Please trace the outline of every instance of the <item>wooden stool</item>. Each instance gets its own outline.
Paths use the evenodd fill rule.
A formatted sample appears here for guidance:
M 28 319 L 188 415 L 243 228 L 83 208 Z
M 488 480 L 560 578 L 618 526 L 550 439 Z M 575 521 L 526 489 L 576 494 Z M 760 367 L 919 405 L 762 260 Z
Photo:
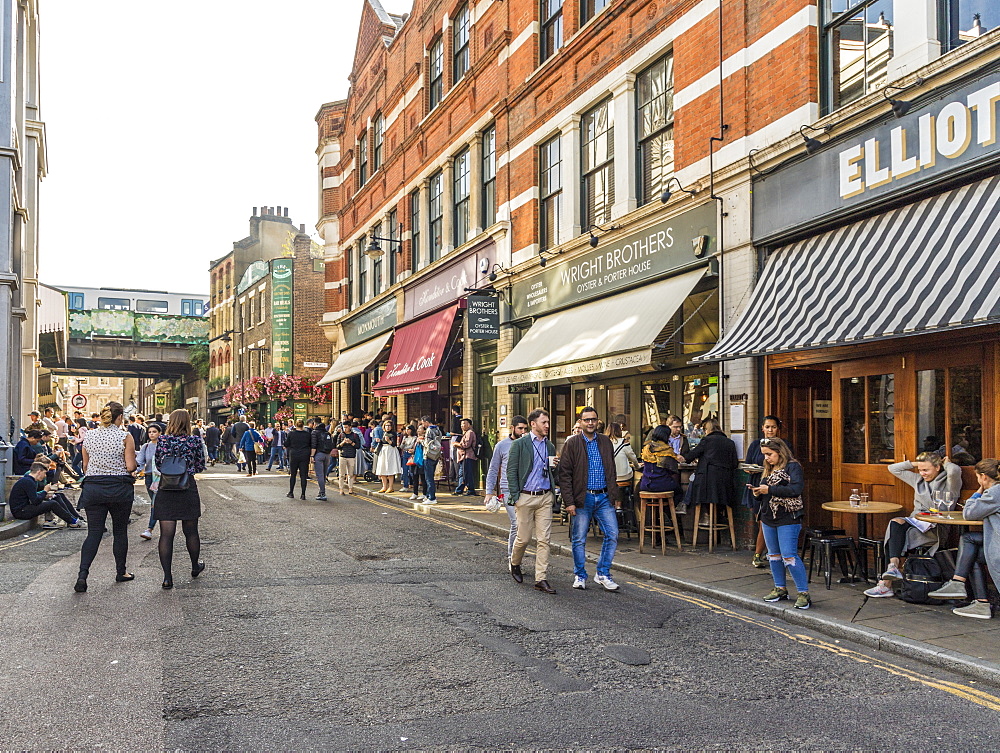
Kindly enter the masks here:
M 667 530 L 672 530 L 675 535 L 678 551 L 682 551 L 682 544 L 674 501 L 674 492 L 640 492 L 638 520 L 639 530 L 639 552 L 642 553 L 643 549 L 645 531 L 646 511 L 650 510 L 650 523 L 651 545 L 655 545 L 656 530 L 658 526 L 661 548 L 661 554 L 665 554 L 665 534 Z M 665 525 L 665 506 L 669 506 L 672 525 Z
M 716 512 L 718 505 L 714 503 L 708 503 L 709 523 L 701 525 L 701 503 L 695 506 L 695 516 L 692 528 L 692 546 L 697 546 L 699 530 L 706 530 L 708 534 L 708 551 L 712 553 L 719 531 L 726 531 L 727 525 L 717 522 Z M 735 534 L 732 508 L 728 508 L 727 512 L 728 532 L 730 536 L 731 545 L 734 551 L 736 550 L 735 543 Z

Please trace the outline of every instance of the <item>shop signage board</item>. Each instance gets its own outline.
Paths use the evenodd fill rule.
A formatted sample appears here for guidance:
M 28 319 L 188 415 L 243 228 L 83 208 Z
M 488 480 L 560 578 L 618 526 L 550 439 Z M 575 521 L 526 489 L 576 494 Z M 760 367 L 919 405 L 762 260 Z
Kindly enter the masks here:
M 376 306 L 353 316 L 344 321 L 343 326 L 345 349 L 369 340 L 376 336 L 392 329 L 398 322 L 398 307 L 397 298 L 393 296 Z
M 558 380 L 572 377 L 589 376 L 616 369 L 633 368 L 651 364 L 652 352 L 651 348 L 572 363 L 523 371 L 504 375 L 493 375 L 493 386 L 518 385 L 528 382 Z
M 792 233 L 847 217 L 860 206 L 876 206 L 912 192 L 916 186 L 1000 163 L 1000 143 L 997 138 L 1000 91 L 1000 68 L 993 66 L 987 73 L 953 91 L 896 118 L 889 114 L 879 126 L 847 139 L 835 139 L 831 145 L 795 163 L 755 181 L 753 189 L 753 239 L 755 243 L 773 242 Z M 908 100 L 906 91 L 895 94 L 899 100 Z
M 478 250 L 466 252 L 461 260 L 428 277 L 420 279 L 411 287 L 405 288 L 404 309 L 405 322 L 411 321 L 466 296 L 466 287 L 476 287 L 483 277 L 482 269 L 490 270 L 493 261 L 495 244 L 491 241 L 480 246 Z
M 80 393 L 74 394 L 71 399 L 71 405 L 77 409 L 81 409 L 85 408 L 87 404 L 87 400 L 86 396 Z
M 293 259 L 280 258 L 272 261 L 271 310 L 272 340 L 271 348 L 273 373 L 277 375 L 286 375 L 292 373 L 292 334 L 293 328 L 292 305 L 293 275 Z
M 518 383 L 508 384 L 508 394 L 539 394 L 539 387 L 537 382 L 531 382 L 529 383 Z M 505 408 L 507 406 L 500 406 Z
M 693 209 L 612 242 L 602 239 L 598 247 L 582 255 L 561 263 L 550 262 L 542 273 L 515 282 L 512 286 L 512 319 L 516 320 L 531 316 L 537 316 L 594 298 L 609 296 L 640 283 L 648 281 L 696 263 L 693 244 L 704 236 L 710 238 L 702 256 L 714 255 L 717 247 L 717 208 L 713 202 Z
M 154 402 L 155 407 L 158 412 L 161 412 L 166 409 L 167 403 L 167 393 L 155 393 Z
M 500 336 L 500 305 L 499 298 L 492 296 L 473 295 L 468 297 L 466 315 L 468 326 L 468 335 L 469 339 L 490 340 L 498 340 Z
M 310 404 L 308 401 L 293 401 L 293 415 L 295 420 L 302 420 L 304 421 L 308 419 L 308 415 Z

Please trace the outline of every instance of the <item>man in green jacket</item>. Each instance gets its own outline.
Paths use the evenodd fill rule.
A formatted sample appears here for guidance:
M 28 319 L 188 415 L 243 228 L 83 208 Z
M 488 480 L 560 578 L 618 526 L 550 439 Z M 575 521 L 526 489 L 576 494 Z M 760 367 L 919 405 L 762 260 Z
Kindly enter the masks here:
M 556 485 L 554 475 L 555 447 L 548 437 L 550 420 L 548 412 L 537 408 L 528 415 L 530 431 L 512 443 L 507 466 L 508 493 L 507 504 L 514 505 L 517 522 L 517 533 L 510 562 L 510 573 L 517 583 L 524 582 L 520 565 L 525 551 L 534 533 L 537 540 L 535 575 L 535 589 L 550 594 L 556 593 L 547 580 L 552 513 Z

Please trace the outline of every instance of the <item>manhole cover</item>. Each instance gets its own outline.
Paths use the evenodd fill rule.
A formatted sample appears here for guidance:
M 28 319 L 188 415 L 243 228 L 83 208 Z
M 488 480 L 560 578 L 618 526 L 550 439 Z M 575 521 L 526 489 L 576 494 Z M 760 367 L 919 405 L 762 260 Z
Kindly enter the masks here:
M 624 664 L 636 666 L 650 664 L 651 660 L 650 654 L 643 649 L 625 645 L 617 644 L 604 646 L 604 652 L 612 658 Z

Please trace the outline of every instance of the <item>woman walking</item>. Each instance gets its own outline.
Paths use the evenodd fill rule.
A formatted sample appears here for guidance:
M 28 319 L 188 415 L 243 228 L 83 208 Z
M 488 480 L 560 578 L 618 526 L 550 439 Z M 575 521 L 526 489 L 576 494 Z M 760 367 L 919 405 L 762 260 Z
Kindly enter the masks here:
M 87 432 L 82 447 L 83 487 L 78 506 L 86 511 L 88 534 L 82 546 L 80 568 L 74 590 L 79 593 L 87 592 L 90 566 L 97 554 L 109 514 L 112 520 L 113 552 L 116 564 L 116 582 L 132 581 L 135 576 L 126 570 L 126 560 L 128 547 L 127 528 L 134 499 L 134 479 L 132 475 L 136 468 L 135 446 L 132 436 L 122 428 L 124 409 L 120 403 L 110 402 L 101 410 L 99 427 Z
M 763 599 L 769 603 L 789 599 L 786 584 L 786 568 L 792 575 L 798 594 L 794 607 L 803 610 L 811 608 L 807 573 L 798 551 L 798 539 L 802 527 L 804 475 L 801 465 L 792 458 L 791 452 L 784 440 L 773 438 L 760 441 L 764 469 L 760 484 L 749 489 L 760 500 L 759 517 L 763 528 L 774 587 Z
M 247 472 L 246 477 L 251 477 L 257 475 L 257 446 L 263 443 L 261 435 L 255 428 L 255 422 L 251 421 L 248 429 L 243 434 L 240 440 L 239 449 L 243 454 L 246 462 Z
M 76 420 L 76 432 L 72 439 L 75 447 L 76 453 L 72 463 L 73 468 L 78 476 L 83 476 L 83 455 L 82 448 L 86 435 L 89 430 L 85 419 L 80 418 Z
M 294 499 L 296 476 L 299 478 L 301 487 L 301 500 L 307 499 L 305 494 L 308 478 L 311 449 L 311 432 L 307 430 L 302 419 L 297 419 L 294 425 L 287 433 L 285 445 L 290 476 L 288 498 Z
M 205 563 L 200 560 L 200 539 L 198 529 L 198 520 L 201 514 L 201 502 L 194 476 L 206 469 L 206 452 L 202 438 L 191 434 L 190 415 L 186 409 L 177 409 L 170 414 L 165 432 L 157 441 L 154 457 L 157 468 L 164 469 L 164 462 L 168 459 L 181 461 L 187 469 L 187 479 L 186 488 L 171 489 L 162 483 L 156 494 L 154 514 L 160 525 L 160 536 L 158 544 L 159 557 L 164 576 L 162 587 L 166 589 L 173 588 L 172 567 L 173 548 L 177 522 L 181 522 L 192 567 L 191 576 L 196 579 L 205 568 Z
M 140 534 L 141 538 L 148 541 L 152 538 L 152 531 L 156 523 L 156 519 L 153 508 L 155 504 L 155 491 L 152 487 L 154 483 L 155 465 L 154 457 L 158 439 L 160 435 L 159 425 L 151 425 L 147 431 L 148 441 L 142 445 L 137 455 L 137 468 L 143 475 L 151 506 L 149 519 L 147 528 Z
M 402 469 L 399 451 L 396 446 L 397 441 L 395 428 L 391 421 L 386 421 L 382 426 L 382 434 L 377 440 L 373 440 L 373 448 L 377 445 L 378 449 L 375 472 L 382 484 L 381 493 L 393 493 L 395 475 L 401 473 Z

